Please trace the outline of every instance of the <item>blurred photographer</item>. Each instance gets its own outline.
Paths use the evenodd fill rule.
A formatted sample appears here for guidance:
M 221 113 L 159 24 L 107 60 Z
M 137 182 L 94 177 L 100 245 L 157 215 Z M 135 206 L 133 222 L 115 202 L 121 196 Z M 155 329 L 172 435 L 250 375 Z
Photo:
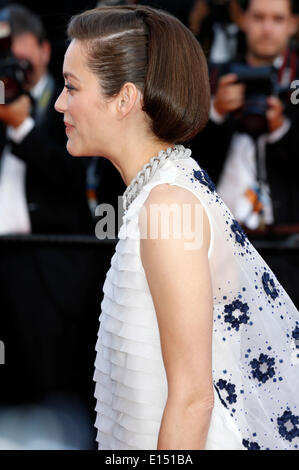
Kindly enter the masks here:
M 290 225 L 299 223 L 299 209 L 297 203 L 299 196 L 299 189 L 296 179 L 297 150 L 299 142 L 298 123 L 298 107 L 292 105 L 289 92 L 292 81 L 298 78 L 298 56 L 289 46 L 291 38 L 297 30 L 297 19 L 292 0 L 250 0 L 242 3 L 244 8 L 242 26 L 246 36 L 247 46 L 245 57 L 236 57 L 235 64 L 210 64 L 210 74 L 213 97 L 208 127 L 192 142 L 193 149 L 198 150 L 200 161 L 218 185 L 217 190 L 239 221 L 252 230 L 275 225 Z M 252 125 L 257 127 L 252 131 Z
M 0 78 L 4 84 L 5 92 L 5 104 L 0 104 L 0 234 L 17 233 L 92 233 L 93 229 L 91 215 L 87 204 L 85 184 L 87 160 L 71 158 L 65 149 L 66 136 L 64 122 L 56 119 L 54 103 L 60 91 L 53 77 L 47 69 L 51 53 L 51 46 L 46 37 L 44 28 L 39 18 L 25 7 L 13 4 L 0 11 Z

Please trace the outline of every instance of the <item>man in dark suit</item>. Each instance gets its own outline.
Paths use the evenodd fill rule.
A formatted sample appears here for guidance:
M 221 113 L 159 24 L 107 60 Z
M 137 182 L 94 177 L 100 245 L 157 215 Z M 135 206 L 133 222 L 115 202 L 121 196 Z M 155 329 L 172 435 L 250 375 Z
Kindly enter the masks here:
M 54 79 L 47 71 L 47 66 L 50 59 L 51 47 L 45 36 L 44 28 L 37 16 L 31 14 L 24 7 L 11 5 L 8 9 L 12 33 L 12 52 L 19 59 L 24 59 L 30 62 L 33 68 L 26 87 L 32 98 L 32 106 L 28 97 L 23 95 L 10 104 L 0 106 L 0 120 L 4 124 L 2 131 L 6 133 L 6 145 L 1 154 L 0 193 L 0 233 L 22 232 L 43 233 L 92 233 L 93 229 L 91 216 L 88 206 L 85 187 L 86 183 L 86 167 L 89 159 L 70 157 L 65 148 L 66 140 L 64 124 L 55 111 L 54 104 L 60 91 L 57 86 Z M 6 179 L 11 179 L 10 185 Z M 21 200 L 24 194 L 25 202 Z M 12 193 L 14 200 L 10 197 Z
M 240 162 L 240 169 L 246 160 L 241 144 L 240 133 L 246 133 L 240 126 L 240 114 L 245 102 L 245 86 L 238 82 L 238 76 L 229 73 L 230 64 L 210 64 L 210 77 L 212 89 L 212 103 L 209 122 L 206 128 L 190 143 L 201 164 L 218 184 L 218 190 L 222 189 L 225 176 L 227 190 L 221 194 L 224 200 L 229 188 L 228 173 L 232 174 L 236 161 Z M 298 186 L 293 177 L 297 160 L 299 111 L 297 106 L 293 106 L 288 96 L 284 101 L 276 96 L 270 96 L 267 101 L 266 117 L 268 129 L 264 131 L 265 165 L 266 172 L 263 176 L 269 186 L 273 216 L 267 224 L 288 225 L 299 223 L 298 200 Z M 246 35 L 247 47 L 244 57 L 236 57 L 235 62 L 242 62 L 252 68 L 273 65 L 277 71 L 277 77 L 280 85 L 290 89 L 291 82 L 299 77 L 299 64 L 297 54 L 289 48 L 289 42 L 297 27 L 297 20 L 294 14 L 294 3 L 290 0 L 278 0 L 274 3 L 269 0 L 250 0 L 246 2 L 243 24 L 244 31 Z M 240 148 L 239 155 L 235 158 L 229 157 L 235 148 L 237 152 Z M 234 211 L 239 198 L 235 197 L 231 209 Z M 232 184 L 231 193 L 238 191 Z M 225 165 L 228 171 L 224 174 Z

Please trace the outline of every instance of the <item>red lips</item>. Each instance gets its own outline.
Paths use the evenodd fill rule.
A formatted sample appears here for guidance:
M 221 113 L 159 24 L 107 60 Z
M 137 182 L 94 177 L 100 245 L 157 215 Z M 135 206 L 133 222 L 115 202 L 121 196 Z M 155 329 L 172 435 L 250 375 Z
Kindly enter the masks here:
M 68 131 L 74 128 L 74 126 L 70 124 L 65 121 L 64 122 L 64 123 L 66 127 L 66 131 Z

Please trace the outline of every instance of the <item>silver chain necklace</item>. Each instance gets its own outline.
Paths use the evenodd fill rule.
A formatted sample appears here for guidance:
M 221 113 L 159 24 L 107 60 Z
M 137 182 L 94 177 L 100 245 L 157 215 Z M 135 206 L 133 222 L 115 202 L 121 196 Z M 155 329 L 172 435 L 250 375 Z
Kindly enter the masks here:
M 123 206 L 125 213 L 128 209 L 128 208 L 133 201 L 139 194 L 141 190 L 149 181 L 153 177 L 156 172 L 158 168 L 162 167 L 167 159 L 176 160 L 184 159 L 189 158 L 192 153 L 190 149 L 186 149 L 183 145 L 175 145 L 175 148 L 169 147 L 166 151 L 162 150 L 158 153 L 158 156 L 154 156 L 142 169 L 131 182 L 129 186 L 126 189 L 123 195 Z

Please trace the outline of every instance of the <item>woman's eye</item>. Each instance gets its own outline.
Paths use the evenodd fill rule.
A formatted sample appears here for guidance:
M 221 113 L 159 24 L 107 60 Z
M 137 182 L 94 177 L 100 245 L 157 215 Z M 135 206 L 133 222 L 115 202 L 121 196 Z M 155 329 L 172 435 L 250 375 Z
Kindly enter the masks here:
M 76 89 L 72 86 L 67 84 L 65 84 L 65 89 L 66 87 L 68 91 L 72 91 Z

